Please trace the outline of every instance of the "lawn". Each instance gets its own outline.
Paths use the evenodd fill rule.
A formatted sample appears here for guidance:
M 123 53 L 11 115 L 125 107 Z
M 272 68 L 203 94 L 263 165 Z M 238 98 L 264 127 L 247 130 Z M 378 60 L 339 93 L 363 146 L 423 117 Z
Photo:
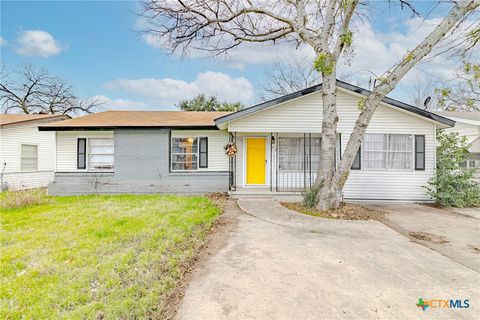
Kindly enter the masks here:
M 183 268 L 201 244 L 221 209 L 207 198 L 154 195 L 120 195 L 113 196 L 46 197 L 44 203 L 11 209 L 0 209 L 1 218 L 0 297 L 0 319 L 38 319 L 53 318 L 76 319 L 108 319 L 159 318 L 166 305 L 166 298 L 181 280 Z

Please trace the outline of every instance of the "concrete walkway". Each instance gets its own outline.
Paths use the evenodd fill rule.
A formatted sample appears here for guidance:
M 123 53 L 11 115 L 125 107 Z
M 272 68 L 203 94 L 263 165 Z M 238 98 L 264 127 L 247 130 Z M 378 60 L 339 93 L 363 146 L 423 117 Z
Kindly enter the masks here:
M 480 273 L 480 208 L 458 209 L 453 209 L 437 208 L 429 206 L 417 204 L 378 204 L 369 206 L 388 212 L 385 218 L 385 223 L 393 229 L 417 242 L 450 258 L 455 261 L 468 267 Z M 420 238 L 415 239 L 412 235 L 419 235 Z M 474 218 L 476 214 L 479 218 Z
M 177 319 L 423 319 L 442 318 L 475 319 L 480 311 L 480 274 L 406 238 L 377 222 L 347 221 L 328 220 L 296 214 L 270 200 L 239 200 L 244 213 L 231 203 L 226 213 L 232 224 L 232 228 L 222 235 L 200 262 L 187 289 L 177 314 Z M 415 305 L 419 299 L 470 299 L 470 309 L 429 309 L 423 311 Z

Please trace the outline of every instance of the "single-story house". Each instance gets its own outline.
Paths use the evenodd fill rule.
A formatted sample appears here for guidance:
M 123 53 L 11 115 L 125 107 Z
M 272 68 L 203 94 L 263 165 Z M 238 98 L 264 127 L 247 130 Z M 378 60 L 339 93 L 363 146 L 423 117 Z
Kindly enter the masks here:
M 55 132 L 40 132 L 37 127 L 44 124 L 69 118 L 68 116 L 62 115 L 32 114 L 0 114 L 0 185 L 2 190 L 7 189 L 11 189 L 15 190 L 42 187 L 46 187 L 49 183 L 53 181 L 55 168 Z
M 447 117 L 455 121 L 456 123 L 455 127 L 446 129 L 447 132 L 458 132 L 462 136 L 466 137 L 469 148 L 470 155 L 465 164 L 466 167 L 477 169 L 476 178 L 480 180 L 480 112 L 470 111 L 471 112 L 457 111 L 443 111 L 437 113 L 445 117 Z
M 164 111 L 108 111 L 42 126 L 40 130 L 57 132 L 57 159 L 55 179 L 48 189 L 54 194 L 122 193 L 198 193 L 229 190 L 235 193 L 281 193 L 302 191 L 314 183 L 319 162 L 322 113 L 321 84 L 232 113 Z M 423 187 L 434 173 L 435 165 L 436 130 L 454 126 L 455 121 L 386 97 L 374 114 L 344 190 L 345 199 L 372 199 L 417 201 L 428 200 Z M 338 80 L 337 84 L 338 124 L 337 158 L 341 157 L 359 113 L 358 103 L 369 91 Z

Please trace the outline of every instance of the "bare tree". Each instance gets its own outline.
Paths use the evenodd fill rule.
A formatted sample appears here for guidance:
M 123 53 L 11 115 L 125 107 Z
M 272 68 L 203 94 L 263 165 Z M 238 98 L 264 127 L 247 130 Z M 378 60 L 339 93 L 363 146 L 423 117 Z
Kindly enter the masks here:
M 278 60 L 265 70 L 265 78 L 266 80 L 259 85 L 260 91 L 260 99 L 265 100 L 279 96 L 285 95 L 296 91 L 321 83 L 321 77 L 314 68 L 309 57 L 295 57 L 290 60 L 285 62 Z
M 451 83 L 436 88 L 435 92 L 438 100 L 438 109 L 452 111 L 480 111 L 480 63 L 476 62 L 463 62 L 463 68 L 457 71 L 457 77 L 449 82 Z
M 101 101 L 95 99 L 85 100 L 80 99 L 75 93 L 73 87 L 69 82 L 62 78 L 50 75 L 46 69 L 42 68 L 36 68 L 29 64 L 25 64 L 22 68 L 10 73 L 2 65 L 0 88 L 0 98 L 3 113 L 15 112 L 19 112 L 27 114 L 34 113 L 61 114 L 90 113 L 101 105 Z
M 335 147 L 337 123 L 336 90 L 337 65 L 344 51 L 352 42 L 351 22 L 360 12 L 356 6 L 368 5 L 368 1 L 348 0 L 274 0 L 268 1 L 232 0 L 151 0 L 145 3 L 142 15 L 151 28 L 147 31 L 159 39 L 168 49 L 185 53 L 190 49 L 203 50 L 216 54 L 221 54 L 243 43 L 271 43 L 292 42 L 298 45 L 307 43 L 317 55 L 313 65 L 322 77 L 323 120 L 322 125 L 321 156 L 316 183 L 319 188 L 317 208 L 324 210 L 339 206 L 342 190 L 348 178 L 350 169 L 370 121 L 381 100 L 396 87 L 399 81 L 449 33 L 459 29 L 455 27 L 480 5 L 478 1 L 474 0 L 451 2 L 451 9 L 437 26 L 412 51 L 406 52 L 404 58 L 378 79 L 370 94 L 359 102 L 358 106 L 361 111 L 347 145 L 337 170 L 335 166 Z M 409 0 L 401 0 L 402 5 L 413 8 Z
M 436 110 L 438 102 L 436 98 L 435 90 L 439 83 L 433 78 L 423 79 L 416 78 L 418 79 L 413 80 L 411 88 L 408 93 L 407 102 L 418 108 L 426 110 Z

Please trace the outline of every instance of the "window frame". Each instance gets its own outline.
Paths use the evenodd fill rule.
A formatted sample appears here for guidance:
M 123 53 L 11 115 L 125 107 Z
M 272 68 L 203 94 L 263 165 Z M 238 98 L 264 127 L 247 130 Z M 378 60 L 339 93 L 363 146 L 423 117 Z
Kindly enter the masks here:
M 373 171 L 381 172 L 411 172 L 415 171 L 415 161 L 416 157 L 415 148 L 415 134 L 405 133 L 365 133 L 368 134 L 385 135 L 387 139 L 387 146 L 385 150 L 381 150 L 365 151 L 364 142 L 365 144 L 365 139 L 363 139 L 360 149 L 360 170 L 375 172 Z M 389 153 L 398 153 L 396 152 L 407 153 L 411 153 L 410 164 L 410 168 L 404 169 L 400 169 L 388 168 Z M 399 135 L 410 136 L 411 144 L 411 151 L 396 151 L 390 150 L 390 135 Z M 385 156 L 385 168 L 367 168 L 364 163 L 365 157 L 365 152 L 384 152 Z
M 78 169 L 80 170 L 84 170 L 88 172 L 114 172 L 115 166 L 115 143 L 114 138 L 94 137 L 90 138 L 85 138 L 87 139 L 86 148 L 86 155 L 85 153 L 86 160 L 85 165 L 85 169 Z M 91 167 L 91 141 L 94 140 L 107 140 L 105 139 L 112 140 L 113 144 L 113 154 L 112 152 L 113 159 L 112 168 L 99 169 L 95 169 Z M 95 153 L 92 155 L 111 155 L 109 154 L 105 154 Z M 77 152 L 77 157 L 78 155 L 78 150 Z
M 425 171 L 426 167 L 426 139 L 425 135 L 414 135 L 414 167 L 415 171 Z M 418 151 L 418 147 L 417 140 L 419 138 L 423 139 L 423 151 Z M 423 154 L 423 161 L 422 163 L 418 163 L 417 158 L 418 153 L 419 154 Z M 420 165 L 422 166 L 420 168 L 419 164 Z
M 21 143 L 20 146 L 20 172 L 35 172 L 39 171 L 39 145 L 34 143 Z M 22 166 L 22 159 L 25 157 L 22 157 L 22 147 L 24 146 L 35 146 L 36 148 L 36 158 L 35 156 L 36 162 L 36 169 L 32 170 L 25 170 Z M 34 157 L 30 158 L 33 159 L 33 158 Z
M 170 146 L 169 151 L 170 155 L 169 156 L 169 166 L 170 172 L 174 173 L 191 172 L 196 172 L 201 171 L 208 168 L 208 136 L 200 136 L 196 135 L 188 136 L 180 136 L 174 135 L 176 136 L 170 136 L 169 142 Z M 173 139 L 189 139 L 187 138 L 197 139 L 197 153 L 173 153 Z M 173 169 L 173 155 L 196 155 L 196 165 L 197 163 L 196 169 Z M 206 166 L 200 166 L 200 139 L 206 139 Z
M 86 170 L 88 166 L 87 167 L 87 162 L 88 156 L 87 158 L 88 144 L 88 139 L 86 138 L 77 138 L 77 148 L 76 152 L 77 164 L 77 170 Z M 84 166 L 82 167 L 80 167 L 79 162 L 79 157 L 81 153 L 79 152 L 80 142 L 81 140 L 84 141 L 84 149 L 83 156 Z

